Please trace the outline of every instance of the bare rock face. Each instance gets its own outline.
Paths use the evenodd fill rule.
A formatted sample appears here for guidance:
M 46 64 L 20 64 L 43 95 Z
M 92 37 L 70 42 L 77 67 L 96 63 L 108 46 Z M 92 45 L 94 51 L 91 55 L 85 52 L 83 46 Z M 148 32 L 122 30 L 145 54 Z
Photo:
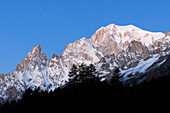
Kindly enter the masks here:
M 145 46 L 140 42 L 136 41 L 132 41 L 128 47 L 126 51 L 130 53 L 134 53 L 134 56 L 138 58 L 138 59 L 142 59 L 143 58 L 148 54 L 148 50 L 146 46 Z
M 42 51 L 40 45 L 33 47 L 30 53 L 22 60 L 21 64 L 18 64 L 15 70 L 8 74 L 0 74 L 0 103 L 4 103 L 7 101 L 17 100 L 22 98 L 22 94 L 24 93 L 26 89 L 30 88 L 33 90 L 38 88 L 49 91 L 54 90 L 59 87 L 65 84 L 68 79 L 68 74 L 73 64 L 80 65 L 82 62 L 88 65 L 92 63 L 96 66 L 98 72 L 98 76 L 103 77 L 106 79 L 110 79 L 114 74 L 114 70 L 119 67 L 121 71 L 122 80 L 128 83 L 130 81 L 135 82 L 130 79 L 137 75 L 136 80 L 140 82 L 141 77 L 143 81 L 144 75 L 142 73 L 151 67 L 161 56 L 165 56 L 169 54 L 170 46 L 170 39 L 169 30 L 166 34 L 160 33 L 154 33 L 143 30 L 132 25 L 122 26 L 111 24 L 96 31 L 94 35 L 89 39 L 83 38 L 72 43 L 66 45 L 66 48 L 60 57 L 53 53 L 52 59 L 49 60 L 46 56 Z M 164 60 L 160 60 L 158 64 L 162 62 L 162 65 Z M 165 64 L 168 65 L 168 63 Z
M 0 74 L 1 81 L 2 80 L 4 79 L 4 74 Z
M 65 72 L 67 75 L 70 68 L 71 68 L 73 64 L 78 64 L 78 65 L 82 63 L 89 64 L 94 63 L 99 61 L 99 60 L 102 56 L 102 54 L 96 50 L 92 44 L 91 44 L 90 40 L 83 38 L 81 39 L 74 42 L 75 43 L 68 44 L 64 52 L 62 53 L 61 58 L 61 62 L 65 71 Z
M 165 35 L 165 37 L 168 36 L 170 36 L 170 31 L 167 31 Z
M 120 35 L 115 33 L 117 33 L 114 29 L 110 29 L 107 27 L 105 28 L 103 27 L 98 30 L 96 32 L 91 38 L 90 41 L 94 46 L 97 50 L 98 51 L 103 52 L 101 53 L 105 56 L 109 54 L 118 54 L 120 52 L 120 48 L 118 42 L 115 40 L 114 35 L 114 34 L 118 35 Z

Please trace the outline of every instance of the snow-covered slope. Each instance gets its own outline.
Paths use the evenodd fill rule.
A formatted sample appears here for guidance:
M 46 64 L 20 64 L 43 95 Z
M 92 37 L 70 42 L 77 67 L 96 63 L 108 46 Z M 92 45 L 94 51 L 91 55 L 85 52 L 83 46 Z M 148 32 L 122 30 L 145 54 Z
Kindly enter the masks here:
M 110 54 L 117 54 L 123 50 L 127 50 L 126 49 L 132 41 L 138 41 L 142 43 L 142 44 L 147 46 L 155 41 L 164 37 L 165 35 L 162 33 L 154 33 L 143 30 L 132 25 L 124 26 L 120 26 L 113 24 L 110 25 L 105 27 L 103 27 L 96 31 L 96 33 L 92 36 L 90 40 L 91 42 L 94 46 L 95 47 L 105 55 Z
M 124 79 L 122 80 L 128 80 L 130 76 L 132 77 L 134 73 L 140 73 L 144 72 L 154 64 L 161 56 L 165 56 L 169 54 L 170 46 L 170 36 L 168 31 L 166 35 L 162 33 L 154 33 L 147 31 L 143 30 L 132 25 L 122 26 L 112 24 L 105 27 L 100 28 L 90 39 L 83 38 L 72 43 L 67 45 L 63 53 L 58 57 L 55 53 L 50 61 L 46 56 L 41 50 L 40 45 L 34 47 L 28 55 L 23 60 L 21 64 L 18 64 L 16 69 L 9 74 L 0 74 L 0 103 L 3 103 L 8 100 L 10 101 L 16 99 L 16 100 L 21 98 L 24 91 L 28 88 L 34 89 L 39 88 L 42 90 L 53 90 L 63 85 L 68 79 L 68 75 L 69 71 L 73 64 L 78 64 L 84 63 L 88 65 L 92 63 L 95 65 L 99 73 L 98 73 L 100 77 L 105 77 L 105 79 L 109 79 L 114 73 L 114 69 L 118 67 L 121 68 L 121 73 Z M 162 64 L 164 63 L 162 60 Z
M 167 69 L 162 69 L 159 71 L 158 67 L 163 65 L 165 67 L 170 67 L 170 63 L 166 63 L 169 62 L 170 50 L 170 43 L 169 36 L 167 36 L 160 39 L 156 40 L 152 43 L 151 43 L 147 46 L 146 46 L 140 42 L 134 40 L 132 41 L 131 42 L 127 48 L 116 55 L 108 55 L 103 58 L 97 63 L 96 62 L 96 66 L 100 76 L 106 78 L 104 79 L 108 79 L 114 76 L 114 71 L 116 68 L 120 68 L 121 72 L 120 71 L 121 80 L 125 83 L 131 84 L 132 86 L 132 79 L 134 84 L 138 84 L 143 81 L 153 78 L 157 78 L 157 77 L 170 74 L 170 71 Z M 149 73 L 148 70 L 150 70 L 152 69 L 152 73 L 150 72 L 150 75 L 145 74 L 148 73 Z M 153 70 L 158 71 L 158 73 L 154 74 L 154 72 Z M 164 70 L 165 70 L 165 72 L 161 71 Z M 150 76 L 152 75 L 154 75 L 155 76 Z M 146 75 L 148 76 L 143 76 Z

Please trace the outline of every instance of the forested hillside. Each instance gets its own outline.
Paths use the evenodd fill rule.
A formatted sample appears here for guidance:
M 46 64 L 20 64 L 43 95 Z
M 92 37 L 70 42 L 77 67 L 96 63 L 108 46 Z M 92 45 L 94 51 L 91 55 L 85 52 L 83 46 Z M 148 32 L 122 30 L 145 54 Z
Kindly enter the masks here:
M 54 92 L 40 91 L 38 89 L 34 91 L 28 89 L 23 96 L 23 98 L 17 102 L 14 101 L 10 103 L 7 103 L 0 108 L 0 113 L 23 113 L 26 111 L 30 113 L 38 113 L 42 112 L 51 113 L 76 113 L 74 112 L 83 113 L 100 113 L 98 112 L 107 113 L 118 113 L 133 112 L 138 113 L 140 112 L 145 113 L 149 111 L 154 112 L 166 113 L 170 112 L 170 95 L 169 91 L 170 87 L 170 76 L 168 75 L 152 81 L 143 83 L 139 85 L 131 87 L 127 86 L 123 86 L 121 82 L 120 83 L 118 75 L 119 73 L 118 69 L 114 77 L 110 81 L 106 81 L 100 82 L 99 78 L 92 75 L 95 73 L 95 68 L 93 65 L 87 66 L 82 64 L 81 66 L 73 66 L 69 76 L 73 78 L 66 85 L 61 88 L 56 89 Z

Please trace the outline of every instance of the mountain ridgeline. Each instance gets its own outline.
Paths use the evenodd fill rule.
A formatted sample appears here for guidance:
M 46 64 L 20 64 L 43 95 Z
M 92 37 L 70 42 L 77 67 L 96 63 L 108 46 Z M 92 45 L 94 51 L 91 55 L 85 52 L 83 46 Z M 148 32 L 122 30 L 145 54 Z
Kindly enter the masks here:
M 134 94 L 136 90 L 140 89 L 140 85 L 145 83 L 146 85 L 142 85 L 141 91 L 143 91 L 146 87 L 149 83 L 149 88 L 155 85 L 151 85 L 153 80 L 160 78 L 161 84 L 163 80 L 164 76 L 168 81 L 168 75 L 170 75 L 170 63 L 169 59 L 170 45 L 170 32 L 168 31 L 164 34 L 159 32 L 157 33 L 146 31 L 132 25 L 122 26 L 111 24 L 96 31 L 94 35 L 89 39 L 83 38 L 67 45 L 63 53 L 59 57 L 54 53 L 52 59 L 48 59 L 41 49 L 40 45 L 34 47 L 28 55 L 22 60 L 21 64 L 18 64 L 15 70 L 10 73 L 6 74 L 0 74 L 0 103 L 3 104 L 9 102 L 19 101 L 18 105 L 24 101 L 24 97 L 27 98 L 37 98 L 38 105 L 39 103 L 38 98 L 44 100 L 48 102 L 43 95 L 47 96 L 47 92 L 49 92 L 49 101 L 53 94 L 58 95 L 62 93 L 63 97 L 60 98 L 60 96 L 53 98 L 59 99 L 58 101 L 62 103 L 60 99 L 71 97 L 66 92 L 70 93 L 74 98 L 73 93 L 74 91 L 76 96 L 83 87 L 84 91 L 81 91 L 82 98 L 86 99 L 88 97 L 84 95 L 87 94 L 88 95 L 92 93 L 95 100 L 97 103 L 101 98 L 104 102 L 104 94 L 106 98 L 105 102 L 111 97 L 110 93 L 116 96 L 119 94 L 120 102 L 124 99 L 128 102 L 128 98 L 125 98 L 125 96 L 132 98 L 132 94 L 136 98 L 137 98 Z M 97 91 L 93 92 L 89 85 L 92 84 L 91 83 L 95 84 L 93 88 Z M 28 89 L 32 89 L 32 96 L 28 97 Z M 79 81 L 84 80 L 90 83 L 85 85 Z M 115 79 L 120 82 L 114 84 Z M 80 70 L 83 66 L 82 71 L 75 72 L 79 69 Z M 120 106 L 124 103 L 117 102 Z M 108 96 L 105 95 L 104 92 L 108 92 Z M 36 96 L 41 94 L 40 98 Z M 80 100 L 76 100 L 78 105 L 79 101 Z M 163 87 L 164 83 L 159 87 Z M 148 95 L 152 96 L 152 92 Z M 92 101 L 90 105 L 92 108 Z M 155 90 L 153 87 L 153 93 Z M 86 93 L 86 91 L 90 93 L 88 94 Z M 119 93 L 113 93 L 117 91 Z M 139 96 L 143 96 L 140 93 Z M 116 89 L 115 87 L 120 87 Z M 99 92 L 100 94 L 96 96 Z M 40 94 L 36 93 L 40 92 Z M 65 95 L 69 97 L 63 96 Z M 86 102 L 83 104 L 87 104 Z M 104 103 L 107 105 L 108 103 Z

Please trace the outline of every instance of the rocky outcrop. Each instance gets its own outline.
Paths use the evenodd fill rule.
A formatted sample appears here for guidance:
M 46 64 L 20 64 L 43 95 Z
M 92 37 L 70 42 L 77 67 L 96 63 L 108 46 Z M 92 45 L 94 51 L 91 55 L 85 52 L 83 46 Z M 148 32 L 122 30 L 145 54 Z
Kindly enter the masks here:
M 4 80 L 4 74 L 0 74 L 0 79 L 3 80 Z
M 168 36 L 170 36 L 170 31 L 167 31 L 165 35 L 165 37 Z
M 110 31 L 111 30 L 106 27 L 105 29 L 104 27 L 96 31 L 96 33 L 91 37 L 90 41 L 94 47 L 98 50 L 96 51 L 101 51 L 101 53 L 105 56 L 109 54 L 118 54 L 120 52 L 120 48 L 118 43 L 115 39 L 114 37 L 114 33 L 115 33 L 117 32 L 113 29 Z M 112 32 L 111 34 L 109 33 Z
M 68 72 L 68 71 L 72 66 L 74 64 L 80 64 L 84 62 L 84 63 L 89 64 L 94 63 L 99 61 L 99 60 L 102 56 L 102 54 L 95 49 L 97 48 L 94 48 L 94 47 L 91 43 L 89 39 L 83 38 L 81 39 L 74 42 L 75 43 L 68 44 L 65 50 L 61 55 L 61 61 L 66 72 L 67 74 Z

